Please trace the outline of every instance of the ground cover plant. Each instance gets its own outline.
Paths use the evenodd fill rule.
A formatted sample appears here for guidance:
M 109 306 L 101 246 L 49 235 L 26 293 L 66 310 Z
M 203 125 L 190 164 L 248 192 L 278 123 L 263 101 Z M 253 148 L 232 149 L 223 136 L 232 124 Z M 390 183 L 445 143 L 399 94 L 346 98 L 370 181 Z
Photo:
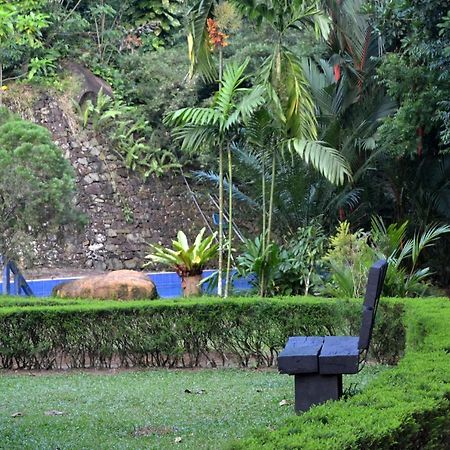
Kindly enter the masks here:
M 274 370 L 168 370 L 163 369 L 147 371 L 97 372 L 37 373 L 32 376 L 25 374 L 0 374 L 0 385 L 2 396 L 0 407 L 0 422 L 1 448 L 28 450 L 57 448 L 62 449 L 88 448 L 105 449 L 140 449 L 147 448 L 170 449 L 174 447 L 184 449 L 221 448 L 227 440 L 245 436 L 251 430 L 257 428 L 276 428 L 292 414 L 292 378 L 280 375 Z M 356 377 L 345 379 L 345 386 L 348 392 L 354 392 L 362 388 L 388 366 L 377 366 L 368 368 Z M 287 404 L 279 405 L 285 399 Z

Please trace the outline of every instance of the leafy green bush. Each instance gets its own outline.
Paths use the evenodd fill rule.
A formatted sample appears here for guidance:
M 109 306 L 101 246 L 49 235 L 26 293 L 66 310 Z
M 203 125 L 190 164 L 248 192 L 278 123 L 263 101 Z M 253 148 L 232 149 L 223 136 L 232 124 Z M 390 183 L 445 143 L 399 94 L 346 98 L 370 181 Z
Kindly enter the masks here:
M 0 368 L 23 368 L 108 367 L 114 364 L 121 366 L 148 366 L 169 367 L 178 366 L 225 365 L 229 359 L 245 367 L 254 364 L 258 366 L 275 364 L 278 352 L 283 348 L 288 336 L 297 334 L 318 335 L 354 332 L 358 333 L 361 305 L 360 301 L 341 301 L 309 298 L 272 299 L 253 298 L 222 300 L 169 300 L 118 302 L 75 300 L 37 299 L 34 307 L 29 299 L 1 298 L 0 309 Z M 377 357 L 381 360 L 395 360 L 403 348 L 403 326 L 398 318 L 402 317 L 402 305 L 382 302 L 377 320 L 384 326 L 375 328 L 374 343 Z M 380 349 L 375 346 L 388 340 L 390 344 Z
M 186 49 L 184 41 L 181 45 L 155 52 L 129 54 L 122 57 L 120 64 L 121 68 L 126 75 L 123 80 L 123 89 L 120 93 L 128 103 L 141 106 L 148 120 L 154 128 L 163 128 L 162 121 L 163 116 L 166 112 L 189 106 L 195 105 L 199 102 L 198 86 L 196 82 L 186 83 L 185 78 L 190 67 L 186 55 Z M 161 142 L 163 146 L 167 145 L 167 138 Z
M 327 240 L 320 225 L 315 224 L 298 228 L 296 232 L 286 244 L 279 246 L 273 242 L 266 244 L 262 235 L 258 236 L 253 240 L 249 239 L 244 242 L 243 252 L 237 259 L 238 274 L 249 278 L 252 285 L 258 289 L 259 295 L 296 295 L 301 294 L 308 295 L 316 285 L 322 285 L 319 272 L 324 265 L 321 260 L 325 252 Z
M 323 264 L 321 260 L 325 252 L 327 244 L 327 239 L 322 228 L 318 223 L 299 228 L 295 234 L 283 248 L 280 254 L 280 261 L 279 272 L 275 280 L 276 290 L 278 294 L 286 295 L 301 294 L 308 295 L 316 286 L 321 284 L 321 279 L 319 273 L 323 268 Z
M 369 233 L 359 230 L 351 232 L 349 222 L 345 221 L 340 223 L 336 230 L 336 234 L 330 238 L 330 247 L 328 252 L 324 259 L 330 269 L 331 275 L 330 281 L 325 288 L 324 293 L 334 296 L 360 297 L 364 295 L 368 271 L 376 258 L 373 250 L 368 243 Z
M 45 128 L 20 119 L 0 108 L 0 254 L 11 258 L 24 253 L 30 240 L 38 236 L 54 231 L 55 227 L 64 224 L 82 224 L 82 218 L 74 209 L 72 202 L 75 188 L 74 183 L 74 174 L 69 162 L 65 160 L 60 149 L 52 141 L 51 135 Z
M 330 248 L 324 259 L 329 266 L 331 275 L 329 282 L 325 286 L 323 293 L 338 297 L 359 297 L 364 293 L 368 270 L 374 261 L 380 258 L 386 258 L 389 264 L 382 294 L 389 296 L 410 297 L 430 295 L 430 286 L 428 282 L 431 272 L 428 267 L 419 267 L 420 257 L 424 249 L 434 246 L 442 235 L 450 232 L 450 226 L 432 224 L 426 227 L 422 233 L 415 233 L 412 238 L 406 240 L 407 221 L 401 224 L 393 223 L 386 227 L 381 218 L 374 216 L 372 220 L 371 230 L 367 233 L 360 230 L 350 232 L 350 225 L 347 221 L 343 222 L 338 226 L 336 235 L 330 239 Z
M 395 304 L 403 304 L 405 308 L 404 322 L 407 327 L 407 343 L 406 354 L 397 367 L 382 374 L 361 393 L 352 397 L 346 401 L 330 402 L 313 408 L 308 412 L 291 418 L 280 428 L 274 431 L 261 431 L 248 438 L 230 445 L 229 449 L 281 449 L 324 450 L 371 449 L 375 450 L 392 449 L 427 449 L 444 450 L 450 448 L 450 363 L 449 353 L 450 345 L 450 335 L 447 330 L 450 319 L 450 303 L 448 299 L 407 300 L 403 299 Z

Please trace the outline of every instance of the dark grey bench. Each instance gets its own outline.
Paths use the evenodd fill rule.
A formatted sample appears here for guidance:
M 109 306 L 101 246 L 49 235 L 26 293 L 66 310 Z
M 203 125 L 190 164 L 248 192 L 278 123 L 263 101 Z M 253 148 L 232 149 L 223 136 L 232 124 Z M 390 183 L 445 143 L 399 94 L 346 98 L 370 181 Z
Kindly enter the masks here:
M 370 343 L 376 311 L 381 293 L 387 268 L 387 261 L 379 260 L 370 268 L 363 307 L 361 328 L 359 337 L 347 336 L 306 337 L 300 336 L 290 337 L 285 347 L 278 357 L 278 372 L 295 376 L 295 411 L 305 411 L 315 404 L 319 404 L 331 399 L 336 400 L 342 396 L 342 374 L 356 374 L 364 363 Z

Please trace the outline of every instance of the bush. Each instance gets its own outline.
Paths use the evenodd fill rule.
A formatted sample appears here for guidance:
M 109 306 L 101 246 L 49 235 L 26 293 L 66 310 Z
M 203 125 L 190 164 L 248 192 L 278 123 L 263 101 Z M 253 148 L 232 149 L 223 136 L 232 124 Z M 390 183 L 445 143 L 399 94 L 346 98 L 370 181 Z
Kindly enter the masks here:
M 81 217 L 75 212 L 72 202 L 75 189 L 74 174 L 69 162 L 65 160 L 61 152 L 52 141 L 51 135 L 45 128 L 20 119 L 1 108 L 0 110 L 0 254 L 12 258 L 16 257 L 18 252 L 23 253 L 29 240 L 53 231 L 58 225 L 73 223 L 82 223 Z
M 245 367 L 251 365 L 270 366 L 275 364 L 278 352 L 283 348 L 288 336 L 298 334 L 313 335 L 358 333 L 361 305 L 359 301 L 341 301 L 307 298 L 265 300 L 253 298 L 222 300 L 182 300 L 115 302 L 76 300 L 37 300 L 35 305 L 28 299 L 2 299 L 0 310 L 0 368 L 42 369 L 75 367 L 146 366 L 169 367 L 179 366 L 226 365 L 228 359 Z M 395 360 L 402 351 L 404 334 L 401 322 L 402 305 L 383 302 L 378 315 L 380 326 L 374 331 L 375 356 L 381 360 Z M 389 345 L 380 347 L 382 333 L 384 343 L 389 339 Z
M 430 295 L 434 292 L 428 282 L 431 272 L 429 267 L 420 267 L 421 254 L 425 249 L 435 246 L 441 236 L 450 232 L 450 226 L 434 224 L 426 226 L 422 233 L 415 233 L 412 238 L 406 239 L 408 221 L 401 224 L 393 223 L 386 227 L 381 217 L 373 216 L 371 229 L 368 233 L 361 230 L 350 232 L 350 225 L 347 221 L 343 222 L 338 226 L 336 235 L 330 239 L 330 247 L 324 259 L 329 265 L 331 276 L 322 293 L 338 297 L 359 297 L 364 293 L 368 270 L 375 260 L 382 258 L 388 260 L 388 268 L 382 294 L 387 296 L 398 297 L 412 297 Z
M 447 330 L 450 319 L 450 303 L 448 299 L 410 300 L 405 299 L 391 304 L 403 304 L 405 308 L 404 321 L 407 331 L 407 341 L 406 354 L 397 367 L 382 374 L 363 392 L 346 401 L 332 402 L 312 408 L 309 412 L 291 418 L 279 430 L 256 432 L 253 436 L 230 445 L 230 449 L 300 449 L 304 450 L 351 449 L 403 449 L 432 449 L 441 450 L 450 449 L 450 356 L 450 335 Z

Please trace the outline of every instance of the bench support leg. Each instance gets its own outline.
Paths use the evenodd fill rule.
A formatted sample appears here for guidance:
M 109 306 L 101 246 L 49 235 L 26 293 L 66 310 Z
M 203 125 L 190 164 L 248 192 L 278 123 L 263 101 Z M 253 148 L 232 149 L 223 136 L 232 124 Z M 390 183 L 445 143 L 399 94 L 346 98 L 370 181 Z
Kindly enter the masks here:
M 332 375 L 308 374 L 295 374 L 295 412 L 301 412 L 306 411 L 313 405 L 322 403 L 331 400 L 338 400 L 342 395 L 342 374 Z

